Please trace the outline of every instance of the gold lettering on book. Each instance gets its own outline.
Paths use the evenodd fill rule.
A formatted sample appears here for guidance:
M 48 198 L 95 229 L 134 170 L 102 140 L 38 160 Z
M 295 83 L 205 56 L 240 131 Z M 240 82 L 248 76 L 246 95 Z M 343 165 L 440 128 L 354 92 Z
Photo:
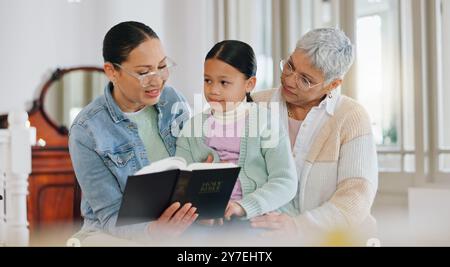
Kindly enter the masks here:
M 222 181 L 206 181 L 208 182 L 203 182 L 200 189 L 200 194 L 204 194 L 215 193 L 220 192 Z

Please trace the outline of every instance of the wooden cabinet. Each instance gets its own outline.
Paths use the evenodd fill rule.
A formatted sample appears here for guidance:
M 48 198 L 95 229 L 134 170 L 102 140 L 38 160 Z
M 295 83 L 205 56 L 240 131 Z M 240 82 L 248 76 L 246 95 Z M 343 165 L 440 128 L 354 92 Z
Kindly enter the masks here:
M 38 145 L 32 148 L 32 172 L 29 179 L 28 212 L 28 217 L 31 234 L 43 227 L 72 223 L 77 223 L 80 219 L 80 192 L 72 166 L 68 148 L 68 139 L 67 130 L 63 129 L 57 129 L 47 122 L 43 114 L 38 109 L 29 113 L 30 124 L 37 129 L 36 134 L 41 145 L 45 142 L 45 146 L 43 146 Z

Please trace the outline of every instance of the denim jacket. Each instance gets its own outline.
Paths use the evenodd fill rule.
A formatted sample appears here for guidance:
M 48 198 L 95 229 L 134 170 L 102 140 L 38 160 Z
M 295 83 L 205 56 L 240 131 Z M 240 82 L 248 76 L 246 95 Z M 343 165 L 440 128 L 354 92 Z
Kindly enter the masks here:
M 129 120 L 119 108 L 112 96 L 112 83 L 105 87 L 104 94 L 96 99 L 84 108 L 78 115 L 70 128 L 69 141 L 69 149 L 76 176 L 82 190 L 81 210 L 84 220 L 82 231 L 96 231 L 100 230 L 118 237 L 137 240 L 146 237 L 145 230 L 148 223 L 127 226 L 115 227 L 116 222 L 127 178 L 143 167 L 149 164 L 148 155 L 152 151 L 146 151 L 143 143 L 139 136 L 136 124 Z M 176 138 L 184 123 L 190 116 L 190 109 L 184 97 L 173 88 L 166 86 L 162 91 L 159 102 L 155 105 L 158 112 L 158 127 L 160 135 L 171 157 L 175 154 L 176 144 Z

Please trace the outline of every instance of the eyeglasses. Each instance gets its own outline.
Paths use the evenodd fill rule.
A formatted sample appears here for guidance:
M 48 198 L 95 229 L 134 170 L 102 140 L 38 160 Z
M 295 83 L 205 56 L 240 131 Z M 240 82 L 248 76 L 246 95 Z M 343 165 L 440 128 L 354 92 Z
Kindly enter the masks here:
M 293 67 L 289 62 L 288 60 L 284 59 L 280 61 L 280 68 L 282 72 L 282 75 L 289 76 L 293 74 L 295 75 L 295 78 L 296 84 L 299 89 L 308 90 L 312 88 L 321 84 L 323 83 L 321 82 L 322 83 L 311 84 L 311 83 L 307 78 L 296 72 L 295 72 Z
M 160 77 L 163 80 L 167 80 L 169 76 L 169 70 L 173 69 L 177 64 L 172 60 L 170 58 L 166 57 L 166 58 L 162 64 L 164 63 L 164 66 L 158 68 L 157 70 L 153 71 L 143 74 L 138 74 L 134 72 L 132 72 L 126 69 L 122 66 L 120 64 L 114 63 L 112 64 L 118 67 L 131 76 L 139 80 L 140 84 L 143 88 L 145 88 L 149 87 L 151 83 L 156 77 Z

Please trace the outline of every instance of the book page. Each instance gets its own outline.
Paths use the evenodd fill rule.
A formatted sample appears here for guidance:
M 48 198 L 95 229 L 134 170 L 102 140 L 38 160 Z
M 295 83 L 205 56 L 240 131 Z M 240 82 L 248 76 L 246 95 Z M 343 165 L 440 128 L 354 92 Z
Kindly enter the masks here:
M 186 169 L 191 171 L 194 170 L 216 169 L 234 168 L 238 167 L 236 164 L 232 163 L 191 163 L 193 164 L 189 164 Z
M 144 174 L 160 172 L 168 170 L 178 169 L 183 170 L 181 169 L 186 169 L 186 162 L 183 158 L 179 157 L 170 157 L 152 163 L 149 165 L 142 168 L 142 169 L 135 173 L 135 175 L 140 175 Z

